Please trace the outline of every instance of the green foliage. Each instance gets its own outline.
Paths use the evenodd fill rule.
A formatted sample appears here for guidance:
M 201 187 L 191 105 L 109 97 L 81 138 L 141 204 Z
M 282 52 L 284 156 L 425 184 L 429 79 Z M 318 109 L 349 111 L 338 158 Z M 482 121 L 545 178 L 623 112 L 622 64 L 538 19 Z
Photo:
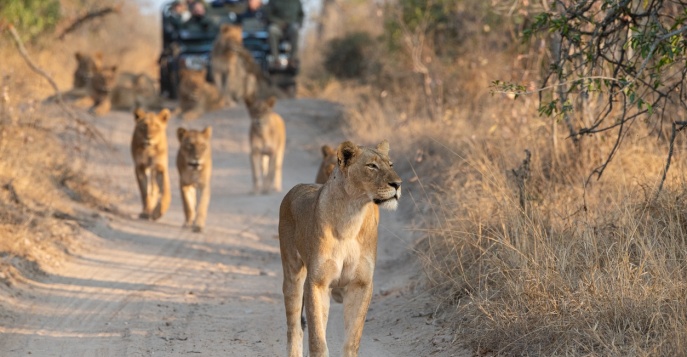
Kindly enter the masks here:
M 59 0 L 0 0 L 0 18 L 16 27 L 19 32 L 27 39 L 33 39 L 39 35 L 48 31 L 52 30 L 60 19 L 60 4 Z
M 341 38 L 337 38 L 330 41 L 325 49 L 324 62 L 324 66 L 327 71 L 338 78 L 345 79 L 361 78 L 366 74 L 370 64 L 369 52 L 375 42 L 368 33 L 362 32 L 353 32 Z
M 683 5 L 661 0 L 648 2 L 597 0 L 579 2 L 558 2 L 548 11 L 537 14 L 522 34 L 526 41 L 537 36 L 548 42 L 553 56 L 539 91 L 550 91 L 552 100 L 541 100 L 539 113 L 546 116 L 563 115 L 572 138 L 576 140 L 585 135 L 615 130 L 618 136 L 618 145 L 623 140 L 622 129 L 625 124 L 638 118 L 659 123 L 658 127 L 667 127 L 661 122 L 676 120 L 684 115 L 683 108 L 687 107 L 687 88 L 683 85 L 687 79 L 687 40 L 687 11 Z M 592 93 L 605 102 L 597 106 L 594 120 L 575 120 L 576 113 Z M 616 151 L 617 145 L 597 172 L 599 176 Z

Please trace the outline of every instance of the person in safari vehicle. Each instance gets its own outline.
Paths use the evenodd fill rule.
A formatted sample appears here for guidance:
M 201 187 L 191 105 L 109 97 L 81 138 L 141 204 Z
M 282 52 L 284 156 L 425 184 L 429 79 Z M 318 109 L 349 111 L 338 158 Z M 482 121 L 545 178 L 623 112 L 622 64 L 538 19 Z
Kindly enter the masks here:
M 298 68 L 298 46 L 299 30 L 302 26 L 304 18 L 304 14 L 302 4 L 300 0 L 270 0 L 265 10 L 269 24 L 269 38 L 271 54 L 270 59 L 273 63 L 277 60 L 279 53 L 279 42 L 282 37 L 286 37 L 292 47 L 291 56 L 289 60 L 289 67 Z
M 180 25 L 182 28 L 191 31 L 203 31 L 207 32 L 209 31 L 216 32 L 216 28 L 217 26 L 213 20 L 206 15 L 206 6 L 203 0 L 196 0 L 198 1 L 191 2 L 189 6 L 191 14 L 191 18 L 187 21 Z

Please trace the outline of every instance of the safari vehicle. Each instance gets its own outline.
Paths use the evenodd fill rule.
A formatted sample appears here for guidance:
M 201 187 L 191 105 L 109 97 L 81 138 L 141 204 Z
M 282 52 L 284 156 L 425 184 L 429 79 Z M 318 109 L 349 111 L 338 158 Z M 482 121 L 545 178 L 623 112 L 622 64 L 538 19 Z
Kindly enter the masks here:
M 212 70 L 210 64 L 210 56 L 214 41 L 219 32 L 219 24 L 227 22 L 236 22 L 237 14 L 243 12 L 246 7 L 245 0 L 215 0 L 208 4 L 206 16 L 217 26 L 211 26 L 206 29 L 175 29 L 170 20 L 173 1 L 165 3 L 162 7 L 162 37 L 163 49 L 160 59 L 160 93 L 172 99 L 177 99 L 177 89 L 179 81 L 179 68 L 185 68 L 197 70 L 207 69 L 207 81 L 212 82 Z M 251 54 L 272 84 L 282 88 L 289 95 L 295 94 L 296 78 L 299 69 L 288 66 L 288 61 L 290 57 L 291 45 L 285 40 L 281 40 L 279 58 L 270 67 L 269 62 L 270 50 L 267 24 L 245 23 L 243 34 L 244 46 Z
M 179 68 L 185 68 L 199 70 L 204 68 L 208 70 L 207 79 L 211 82 L 212 75 L 210 65 L 210 55 L 214 41 L 219 32 L 219 23 L 230 21 L 235 9 L 230 6 L 214 7 L 208 6 L 206 16 L 212 25 L 205 28 L 175 28 L 171 21 L 171 9 L 174 1 L 169 1 L 162 6 L 162 36 L 163 50 L 159 61 L 160 67 L 160 93 L 172 99 L 176 99 L 179 80 Z

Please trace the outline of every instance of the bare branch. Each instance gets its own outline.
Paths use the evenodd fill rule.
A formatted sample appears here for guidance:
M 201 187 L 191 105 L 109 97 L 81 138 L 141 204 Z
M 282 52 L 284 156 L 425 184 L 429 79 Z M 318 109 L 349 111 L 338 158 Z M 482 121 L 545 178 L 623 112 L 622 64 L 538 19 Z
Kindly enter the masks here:
M 7 28 L 21 56 L 30 68 L 48 81 L 56 93 L 57 102 L 64 112 L 78 124 L 85 128 L 86 132 L 91 136 L 96 138 L 107 144 L 108 142 L 100 132 L 93 126 L 89 123 L 84 121 L 75 114 L 64 102 L 60 91 L 55 81 L 43 70 L 32 61 L 21 39 L 14 26 L 8 24 Z
M 100 9 L 93 11 L 91 11 L 84 15 L 80 17 L 76 20 L 58 36 L 58 39 L 63 40 L 68 33 L 72 32 L 81 26 L 88 21 L 92 20 L 96 18 L 105 16 L 112 13 L 119 13 L 123 5 L 119 4 L 114 6 L 110 6 Z

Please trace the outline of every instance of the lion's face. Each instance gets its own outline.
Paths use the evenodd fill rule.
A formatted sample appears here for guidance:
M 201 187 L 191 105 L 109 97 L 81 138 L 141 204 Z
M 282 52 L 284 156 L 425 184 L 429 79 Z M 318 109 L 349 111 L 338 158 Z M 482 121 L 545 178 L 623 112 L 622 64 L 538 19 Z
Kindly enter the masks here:
M 108 66 L 101 68 L 95 72 L 91 81 L 91 87 L 94 96 L 97 102 L 108 96 L 111 91 L 115 87 L 117 78 L 117 66 Z
M 102 66 L 102 55 L 99 51 L 91 55 L 83 54 L 79 52 L 75 52 L 75 57 L 77 61 L 77 68 L 74 74 L 74 82 L 73 84 L 75 88 L 82 88 L 87 86 L 95 74 Z
M 171 115 L 168 109 L 164 109 L 158 113 L 150 112 L 146 112 L 139 108 L 134 113 L 135 121 L 134 140 L 146 147 L 153 146 L 162 141 L 166 136 L 166 130 L 168 121 Z
M 265 100 L 257 99 L 250 97 L 245 97 L 245 102 L 250 116 L 253 122 L 260 121 L 266 118 L 273 110 L 274 106 L 276 102 L 276 98 L 272 96 Z
M 341 144 L 337 151 L 338 167 L 340 172 L 346 179 L 346 191 L 351 195 L 365 195 L 376 204 L 386 209 L 396 210 L 401 194 L 401 185 L 402 181 L 398 175 L 393 169 L 393 165 L 388 155 L 389 145 L 387 141 L 381 142 L 376 148 L 360 147 L 348 141 Z
M 240 25 L 230 24 L 222 24 L 220 28 L 219 40 L 223 42 L 229 43 L 233 43 L 242 44 L 242 28 Z
M 203 131 L 193 130 L 194 129 L 188 130 L 180 127 L 177 131 L 177 135 L 180 143 L 179 155 L 183 157 L 184 161 L 190 170 L 196 171 L 200 171 L 208 164 L 205 160 L 210 160 L 210 151 L 211 149 L 210 140 L 212 132 L 212 128 L 208 126 Z

